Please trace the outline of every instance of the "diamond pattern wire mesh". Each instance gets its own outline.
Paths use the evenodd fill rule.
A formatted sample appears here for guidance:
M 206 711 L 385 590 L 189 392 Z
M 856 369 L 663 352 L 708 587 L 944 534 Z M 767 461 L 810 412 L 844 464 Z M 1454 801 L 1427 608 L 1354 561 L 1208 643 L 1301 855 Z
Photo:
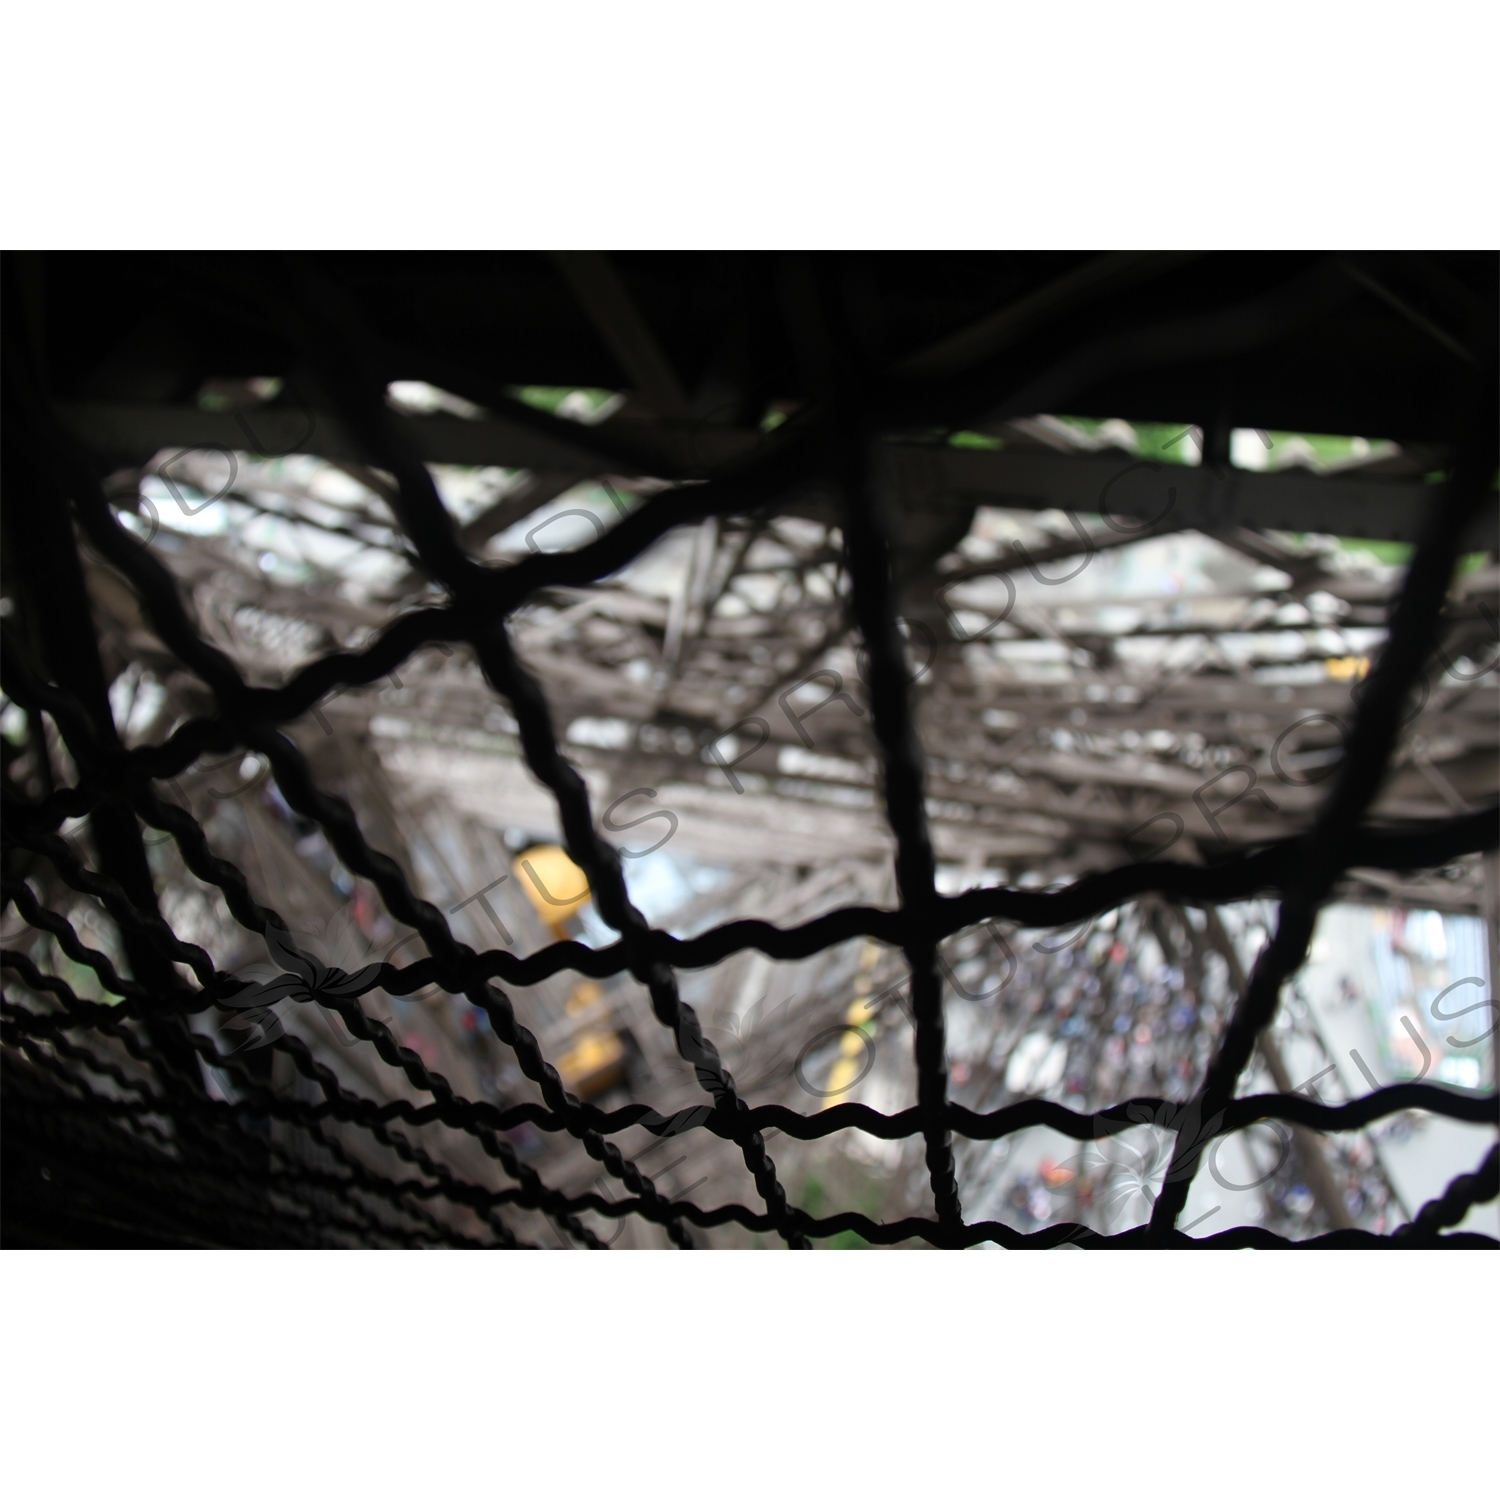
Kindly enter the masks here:
M 1174 1227 L 1203 1154 L 1218 1138 L 1262 1119 L 1343 1132 L 1414 1107 L 1470 1123 L 1495 1124 L 1496 1098 L 1422 1082 L 1391 1085 L 1336 1107 L 1294 1093 L 1235 1097 L 1237 1083 L 1309 945 L 1317 913 L 1349 866 L 1418 869 L 1496 845 L 1493 811 L 1410 833 L 1382 833 L 1361 826 L 1395 743 L 1405 700 L 1434 644 L 1462 530 L 1489 496 L 1495 450 L 1493 386 L 1476 381 L 1479 420 L 1461 436 L 1454 470 L 1436 498 L 1333 788 L 1307 835 L 1210 868 L 1152 861 L 1090 876 L 1052 894 L 995 888 L 939 895 L 892 573 L 884 490 L 871 456 L 900 413 L 899 392 L 856 386 L 787 425 L 752 459 L 722 477 L 661 492 L 588 547 L 488 569 L 466 554 L 425 467 L 390 424 L 361 330 L 328 289 L 284 288 L 266 307 L 301 344 L 331 409 L 374 464 L 396 478 L 396 514 L 424 568 L 448 590 L 448 602 L 397 617 L 364 650 L 329 654 L 277 689 L 255 687 L 193 627 L 170 571 L 116 519 L 87 459 L 54 424 L 16 348 L 6 345 L 5 499 L 13 562 L 26 581 L 42 649 L 26 648 L 6 621 L 4 692 L 32 718 L 50 715 L 76 768 L 76 782 L 29 801 L 5 777 L 5 901 L 119 1001 L 90 1002 L 23 953 L 7 951 L 3 1024 L 6 1125 L 106 1165 L 114 1189 L 93 1216 L 126 1232 L 182 1243 L 518 1246 L 515 1210 L 538 1210 L 576 1244 L 605 1248 L 579 1215 L 642 1216 L 689 1249 L 697 1231 L 732 1222 L 802 1249 L 851 1229 L 876 1245 L 915 1239 L 937 1246 L 1238 1246 L 1294 1243 L 1254 1226 L 1193 1240 Z M 537 589 L 607 577 L 675 526 L 754 510 L 809 481 L 840 492 L 850 610 L 869 657 L 870 707 L 896 855 L 897 909 L 844 908 L 791 928 L 740 919 L 684 941 L 651 927 L 630 901 L 618 853 L 598 835 L 585 783 L 561 752 L 541 688 L 514 653 L 506 618 Z M 1186 1104 L 1134 1099 L 1088 1114 L 1034 1098 L 981 1115 L 948 1102 L 939 941 L 989 918 L 1052 926 L 1082 921 L 1147 891 L 1209 905 L 1272 891 L 1281 898 L 1277 927 L 1254 965 L 1195 1096 Z M 464 946 L 392 859 L 370 846 L 349 804 L 319 789 L 301 752 L 280 730 L 340 687 L 374 682 L 426 644 L 466 641 L 514 716 L 528 767 L 556 798 L 568 853 L 586 871 L 599 913 L 620 938 L 603 950 L 561 941 L 527 957 Z M 891 1116 L 848 1102 L 808 1115 L 777 1105 L 750 1108 L 678 988 L 675 970 L 714 964 L 748 948 L 785 961 L 861 936 L 900 948 L 909 969 L 918 1102 Z M 394 918 L 420 932 L 430 956 L 349 976 L 298 955 L 285 917 L 254 899 L 242 871 L 214 854 L 200 825 L 155 788 L 203 755 L 243 749 L 265 756 L 287 805 L 320 827 L 348 870 L 374 884 Z M 303 964 L 290 998 L 323 1007 L 431 1101 L 378 1103 L 350 1091 L 298 1036 L 271 1042 L 323 1095 L 316 1105 L 276 1095 L 249 1056 L 227 1056 L 183 1018 L 228 1004 L 248 988 L 160 917 L 139 824 L 169 833 L 191 873 L 219 890 L 235 920 Z M 1112 1236 L 1064 1222 L 1027 1234 L 999 1223 L 965 1223 L 951 1137 L 989 1142 L 1039 1124 L 1083 1142 L 1126 1130 L 1146 1116 L 1176 1132 L 1176 1148 L 1148 1224 Z M 596 978 L 628 971 L 702 1086 L 703 1103 L 664 1116 L 642 1102 L 607 1112 L 570 1094 L 502 990 L 567 970 Z M 158 636 L 212 690 L 217 712 L 180 725 L 162 745 L 125 750 L 112 721 L 78 554 L 85 543 L 131 581 Z M 884 1224 L 850 1211 L 817 1218 L 791 1205 L 763 1137 L 771 1127 L 804 1142 L 854 1128 L 888 1141 L 922 1137 L 933 1214 Z M 371 991 L 410 996 L 433 983 L 481 1008 L 543 1100 L 507 1108 L 462 1097 L 359 1003 Z M 635 1124 L 660 1137 L 705 1129 L 738 1147 L 761 1200 L 755 1207 L 667 1200 L 610 1139 Z M 1496 1150 L 1390 1237 L 1346 1228 L 1298 1244 L 1494 1244 L 1479 1234 L 1441 1234 L 1498 1191 Z M 561 1194 L 520 1158 L 505 1134 L 521 1124 L 574 1136 L 627 1195 Z M 126 978 L 16 873 L 18 852 L 46 861 L 66 886 L 99 900 L 118 926 L 131 972 Z M 401 1132 L 434 1121 L 470 1135 L 514 1184 L 495 1191 L 464 1181 Z M 387 1177 L 351 1154 L 329 1123 L 364 1130 L 411 1170 Z M 437 1198 L 471 1209 L 485 1237 L 465 1235 L 428 1209 Z M 235 1078 L 235 1103 L 205 1093 L 199 1061 Z M 307 1149 L 292 1153 L 269 1137 L 267 1119 L 301 1131 Z M 93 862 L 59 831 L 87 817 Z

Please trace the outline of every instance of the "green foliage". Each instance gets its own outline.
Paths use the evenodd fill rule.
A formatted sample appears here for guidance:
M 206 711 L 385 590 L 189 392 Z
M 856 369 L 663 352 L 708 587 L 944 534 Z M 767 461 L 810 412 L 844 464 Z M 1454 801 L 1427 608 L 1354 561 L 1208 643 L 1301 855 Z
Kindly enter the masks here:
M 1087 439 L 1097 440 L 1105 426 L 1111 428 L 1108 437 L 1112 444 L 1133 452 L 1143 460 L 1189 466 L 1198 463 L 1199 449 L 1197 438 L 1189 425 L 1184 423 L 1124 422 L 1118 419 L 1102 419 L 1067 416 L 1052 418 Z
M 809 1174 L 803 1181 L 800 1196 L 802 1210 L 814 1218 L 822 1217 L 830 1211 L 828 1190 L 816 1176 Z M 871 1249 L 870 1243 L 854 1230 L 844 1230 L 828 1239 L 819 1242 L 824 1248 L 841 1249 Z M 877 1217 L 881 1193 L 875 1184 L 866 1182 L 861 1207 L 867 1217 Z
M 1341 551 L 1355 554 L 1364 553 L 1386 566 L 1406 566 L 1415 550 L 1413 544 L 1397 541 L 1339 536 L 1335 538 Z M 1462 556 L 1457 563 L 1457 573 L 1461 576 L 1486 566 L 1489 555 L 1483 551 Z M 1305 544 L 1307 533 L 1289 533 L 1293 540 L 1299 544 Z
M 1336 465 L 1367 456 L 1372 446 L 1369 440 L 1360 437 L 1283 431 L 1267 431 L 1265 435 L 1271 439 L 1272 468 L 1281 467 L 1274 460 L 1279 451 L 1288 450 L 1305 454 L 1309 449 L 1316 464 L 1320 466 Z
M 1409 560 L 1414 549 L 1411 544 L 1398 541 L 1337 537 L 1340 550 L 1351 552 L 1363 552 L 1372 556 L 1384 566 L 1404 566 Z
M 1132 427 L 1136 435 L 1136 453 L 1142 459 L 1164 463 L 1191 465 L 1197 460 L 1198 447 L 1188 427 L 1182 424 L 1132 423 Z
M 809 1175 L 803 1183 L 800 1208 L 814 1218 L 822 1217 L 822 1211 L 827 1199 L 826 1189 L 818 1178 Z
M 596 412 L 614 397 L 614 393 L 606 390 L 590 388 L 527 386 L 510 388 L 508 394 L 534 408 L 555 415 L 564 402 L 575 396 L 584 398 L 588 403 L 590 412 Z
M 862 1249 L 871 1248 L 868 1242 L 854 1230 L 844 1230 L 827 1242 L 825 1247 L 835 1249 Z
M 105 990 L 98 976 L 93 969 L 78 963 L 57 949 L 39 966 L 67 982 L 74 992 L 84 999 L 108 1005 L 121 1004 L 121 997 Z

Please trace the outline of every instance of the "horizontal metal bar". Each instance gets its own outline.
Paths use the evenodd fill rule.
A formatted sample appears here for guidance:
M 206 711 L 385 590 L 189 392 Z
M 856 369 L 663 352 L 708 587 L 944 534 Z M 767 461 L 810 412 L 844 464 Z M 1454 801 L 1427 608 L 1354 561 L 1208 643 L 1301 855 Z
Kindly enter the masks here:
M 1436 491 L 1423 480 L 1352 476 L 1322 477 L 1301 469 L 1267 473 L 1156 463 L 1123 455 L 1072 455 L 1021 447 L 986 450 L 906 443 L 888 445 L 887 457 L 907 505 L 958 499 L 1006 508 L 1067 510 L 1102 515 L 1123 532 L 1159 520 L 1206 532 L 1237 526 L 1414 542 Z M 104 453 L 145 453 L 173 447 L 309 453 L 335 460 L 362 461 L 365 457 L 335 419 L 320 413 L 279 409 L 237 414 L 205 412 L 192 407 L 90 402 L 59 405 L 57 414 L 90 446 Z M 500 419 L 467 420 L 444 416 L 393 417 L 428 463 L 604 472 L 608 465 L 590 453 Z M 752 448 L 758 435 L 705 424 L 692 435 L 692 452 L 705 471 Z M 1490 507 L 1465 541 L 1474 550 L 1500 548 L 1500 509 Z M 665 423 L 660 430 L 663 452 L 682 447 L 677 426 Z M 659 424 L 634 424 L 654 433 Z

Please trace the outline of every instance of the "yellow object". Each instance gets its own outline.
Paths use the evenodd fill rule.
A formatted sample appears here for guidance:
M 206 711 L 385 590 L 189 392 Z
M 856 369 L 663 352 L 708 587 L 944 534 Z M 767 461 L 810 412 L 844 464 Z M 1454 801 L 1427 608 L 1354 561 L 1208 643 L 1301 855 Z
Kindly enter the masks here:
M 575 986 L 566 1004 L 566 1010 L 569 1015 L 575 1015 L 592 1008 L 601 1000 L 603 992 L 601 986 L 592 980 L 584 980 Z
M 1369 673 L 1369 658 L 1364 656 L 1351 656 L 1340 658 L 1330 658 L 1325 660 L 1325 668 L 1328 678 L 1337 681 L 1348 681 L 1361 680 Z
M 559 845 L 539 845 L 524 851 L 514 862 L 513 871 L 540 916 L 559 940 L 568 937 L 566 925 L 589 900 L 591 894 L 586 875 Z
M 845 1026 L 855 1029 L 846 1030 L 840 1040 L 839 1053 L 830 1074 L 822 1108 L 828 1108 L 842 1101 L 862 1071 L 862 1058 L 873 1029 L 874 1014 L 869 1005 L 870 974 L 879 956 L 879 946 L 871 942 L 866 944 L 855 980 L 856 996 L 846 1011 Z
M 591 1029 L 579 1034 L 572 1047 L 558 1059 L 556 1067 L 564 1087 L 586 1098 L 601 1091 L 617 1081 L 623 1072 L 624 1046 L 611 1030 Z

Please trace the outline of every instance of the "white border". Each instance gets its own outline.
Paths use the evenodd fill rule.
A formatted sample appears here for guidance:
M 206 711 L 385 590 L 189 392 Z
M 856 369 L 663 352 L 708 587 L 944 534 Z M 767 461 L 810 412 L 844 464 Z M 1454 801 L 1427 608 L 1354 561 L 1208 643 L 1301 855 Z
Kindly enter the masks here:
M 1491 1262 L 1467 1252 L 1171 1253 L 952 1254 L 557 1254 L 10 1252 L 3 1392 L 7 1477 L 15 1495 L 312 1496 L 691 1494 L 712 1497 L 1007 1494 L 1023 1482 L 1063 1495 L 1156 1496 L 1167 1493 L 1305 1496 L 1487 1492 L 1492 1473 L 1497 1311 Z
M 1493 71 L 1500 11 L 1468 0 L 1226 3 L 987 0 L 777 0 L 705 6 L 701 0 L 572 0 L 560 5 L 261 0 L 253 7 L 76 0 L 8 10 L 0 94 L 4 175 L 0 243 L 10 247 L 913 247 L 946 248 L 1389 246 L 1488 248 L 1500 242 L 1494 162 Z

